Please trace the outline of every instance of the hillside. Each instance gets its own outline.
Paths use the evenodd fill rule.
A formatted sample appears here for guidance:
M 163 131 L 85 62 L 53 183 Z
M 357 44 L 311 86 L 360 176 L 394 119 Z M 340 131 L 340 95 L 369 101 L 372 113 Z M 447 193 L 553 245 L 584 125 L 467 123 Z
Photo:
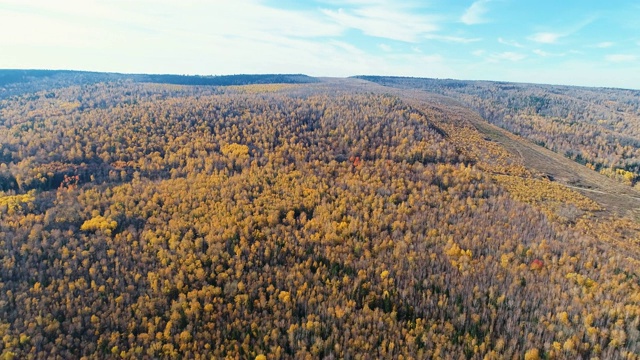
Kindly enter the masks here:
M 63 75 L 50 87 L 37 78 L 6 85 L 12 95 L 0 98 L 0 346 L 2 356 L 20 358 L 257 358 L 407 358 L 488 359 L 511 358 L 631 358 L 640 351 L 639 224 L 630 216 L 547 177 L 517 149 L 536 146 L 483 122 L 473 107 L 444 90 L 434 94 L 420 90 L 387 88 L 359 79 L 303 79 L 304 84 L 278 82 L 227 86 L 154 83 L 127 78 L 78 82 Z
M 406 89 L 418 89 L 447 96 L 458 100 L 478 112 L 485 120 L 575 161 L 624 184 L 634 186 L 640 179 L 640 90 L 577 87 L 478 81 L 447 80 L 391 77 L 361 76 L 361 78 L 384 85 Z

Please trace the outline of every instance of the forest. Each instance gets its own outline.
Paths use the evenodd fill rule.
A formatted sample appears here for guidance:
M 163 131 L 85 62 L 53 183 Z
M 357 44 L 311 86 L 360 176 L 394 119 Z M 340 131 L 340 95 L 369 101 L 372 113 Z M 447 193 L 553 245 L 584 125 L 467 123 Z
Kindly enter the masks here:
M 511 130 L 560 151 L 570 148 L 599 170 L 609 168 L 633 172 L 632 186 L 639 170 L 633 164 L 638 94 L 567 88 L 560 95 L 544 88 L 506 89 L 494 93 L 480 85 L 424 84 L 425 90 L 452 98 L 452 102 L 418 101 L 359 80 L 332 81 L 293 76 L 294 81 L 251 79 L 231 85 L 191 85 L 142 81 L 134 77 L 76 79 L 76 73 L 49 78 L 31 78 L 4 85 L 0 101 L 0 355 L 4 359 L 126 358 L 245 359 L 317 358 L 330 359 L 544 359 L 637 358 L 640 351 L 640 227 L 636 218 L 616 215 L 588 197 L 524 167 L 521 159 L 479 132 L 467 119 L 474 112 Z M 514 94 L 513 106 L 498 114 L 500 94 Z M 571 115 L 574 126 L 551 128 L 551 118 L 566 119 Z M 561 112 L 560 97 L 568 104 L 591 103 Z M 401 85 L 416 89 L 422 82 L 402 80 Z M 523 101 L 540 92 L 542 103 Z M 609 159 L 601 154 L 615 148 Z
M 104 73 L 83 71 L 61 70 L 6 70 L 0 69 L 0 99 L 13 95 L 38 92 L 36 90 L 50 90 L 76 85 L 86 85 L 107 82 L 130 81 L 134 82 L 185 85 L 198 85 L 221 86 L 239 85 L 285 83 L 292 84 L 297 83 L 299 84 L 317 82 L 315 78 L 300 74 L 248 74 L 209 76 L 193 75 L 157 74 L 136 74 Z
M 423 90 L 449 96 L 476 110 L 484 119 L 509 131 L 585 165 L 593 170 L 631 186 L 636 185 L 640 179 L 640 91 L 634 90 L 561 86 L 480 81 L 471 81 L 369 76 L 359 78 L 394 87 Z

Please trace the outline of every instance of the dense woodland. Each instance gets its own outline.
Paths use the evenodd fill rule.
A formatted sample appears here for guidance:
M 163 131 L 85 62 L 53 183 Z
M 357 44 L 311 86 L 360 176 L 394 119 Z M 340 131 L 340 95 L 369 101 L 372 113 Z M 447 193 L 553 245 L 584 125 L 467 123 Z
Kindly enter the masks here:
M 48 90 L 49 95 L 52 90 L 76 85 L 88 85 L 106 82 L 122 82 L 155 83 L 181 85 L 198 85 L 221 86 L 260 84 L 302 84 L 319 82 L 316 78 L 298 74 L 252 74 L 213 76 L 161 74 L 137 74 L 103 73 L 82 71 L 60 70 L 6 70 L 0 69 L 0 99 L 22 94 Z
M 592 88 L 476 81 L 445 80 L 389 77 L 373 77 L 365 76 L 361 78 L 391 86 L 421 89 L 452 97 L 477 110 L 483 118 L 494 124 L 566 156 L 603 174 L 630 185 L 635 185 L 640 179 L 640 91 L 632 90 L 601 88 Z
M 152 84 L 119 81 L 71 86 L 7 97 L 0 101 L 0 350 L 3 358 L 285 358 L 368 359 L 635 358 L 640 351 L 640 283 L 637 223 L 627 219 L 603 219 L 598 205 L 571 190 L 542 178 L 535 178 L 501 147 L 484 139 L 464 118 L 461 108 L 406 103 L 400 97 L 324 84 L 209 87 Z

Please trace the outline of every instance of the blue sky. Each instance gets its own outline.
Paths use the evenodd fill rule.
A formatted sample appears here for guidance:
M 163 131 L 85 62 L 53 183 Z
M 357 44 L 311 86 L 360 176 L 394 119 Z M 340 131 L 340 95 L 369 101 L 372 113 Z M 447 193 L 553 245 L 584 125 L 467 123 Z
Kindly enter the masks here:
M 211 74 L 264 73 L 303 73 L 315 76 L 347 76 L 365 74 L 510 81 L 629 88 L 640 89 L 640 2 L 623 0 L 483 0 L 473 1 L 431 0 L 423 1 L 373 0 L 208 0 L 0 0 L 0 68 L 41 68 L 146 73 Z

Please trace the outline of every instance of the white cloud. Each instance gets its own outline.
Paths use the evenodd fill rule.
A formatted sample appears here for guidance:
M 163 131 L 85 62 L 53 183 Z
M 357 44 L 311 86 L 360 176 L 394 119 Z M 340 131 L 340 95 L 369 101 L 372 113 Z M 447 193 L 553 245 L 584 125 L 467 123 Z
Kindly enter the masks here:
M 40 42 L 55 44 L 63 41 L 68 45 L 84 46 L 91 42 L 96 46 L 104 45 L 105 39 L 123 43 L 138 39 L 143 40 L 150 36 L 165 36 L 167 41 L 178 40 L 182 42 L 189 39 L 189 34 L 202 34 L 212 36 L 228 36 L 254 38 L 256 39 L 281 36 L 300 37 L 321 37 L 338 36 L 345 30 L 343 26 L 324 20 L 320 15 L 307 12 L 283 10 L 266 7 L 256 0 L 241 0 L 213 4 L 200 0 L 187 0 L 180 4 L 166 0 L 154 1 L 142 0 L 134 2 L 118 0 L 116 6 L 105 6 L 102 2 L 95 0 L 70 0 L 53 2 L 42 0 L 35 0 L 28 2 L 18 2 L 14 0 L 4 0 L 13 4 L 13 13 L 0 21 L 0 32 L 7 33 L 17 32 L 27 34 L 26 36 L 2 37 L 0 45 L 10 41 L 31 44 L 39 40 L 29 34 L 41 36 Z M 121 33 L 113 37 L 112 32 Z
M 254 0 L 243 0 L 213 4 L 200 0 L 186 0 L 182 3 L 165 0 L 153 1 L 142 0 L 134 2 L 118 0 L 115 6 L 105 6 L 98 0 L 72 0 L 52 2 L 41 0 L 26 2 L 4 0 L 5 5 L 0 15 L 0 34 L 20 33 L 21 36 L 0 36 L 0 48 L 4 54 L 0 58 L 0 68 L 57 68 L 105 71 L 220 74 L 246 72 L 304 70 L 297 64 L 291 64 L 306 57 L 305 51 L 318 56 L 317 60 L 307 59 L 310 69 L 321 68 L 320 60 L 328 54 L 341 55 L 347 52 L 336 43 L 319 44 L 315 38 L 339 37 L 345 28 L 326 19 L 320 14 L 269 8 Z M 352 56 L 360 55 L 351 51 Z
M 503 53 L 494 54 L 489 58 L 492 60 L 498 61 L 500 60 L 504 60 L 516 62 L 525 59 L 527 56 L 523 54 L 519 53 L 511 52 L 501 52 Z
M 546 44 L 553 44 L 557 42 L 559 38 L 565 36 L 565 35 L 557 33 L 547 32 L 539 32 L 529 37 L 529 39 L 535 42 Z
M 609 62 L 621 63 L 624 62 L 634 62 L 638 60 L 639 58 L 638 56 L 630 54 L 613 54 L 605 56 L 605 60 Z
M 530 40 L 538 43 L 547 44 L 553 44 L 557 43 L 559 39 L 569 36 L 576 33 L 596 20 L 596 17 L 589 17 L 580 22 L 570 25 L 564 27 L 564 31 L 560 32 L 538 32 L 527 38 Z
M 566 53 L 551 53 L 540 49 L 536 49 L 532 52 L 542 57 L 560 57 L 565 56 L 568 54 Z
M 452 77 L 456 73 L 440 55 L 418 53 L 417 46 L 403 54 L 394 48 L 392 52 L 375 54 L 363 51 L 356 43 L 349 43 L 343 35 L 349 27 L 322 13 L 275 9 L 265 6 L 261 0 L 239 0 L 214 4 L 204 0 L 185 0 L 179 4 L 170 0 L 140 0 L 135 2 L 115 0 L 117 6 L 107 6 L 97 0 L 75 0 L 52 2 L 41 0 L 26 2 L 14 0 L 1 0 L 4 7 L 0 14 L 0 33 L 21 35 L 0 37 L 0 68 L 50 68 L 141 73 L 223 74 L 246 73 L 304 73 L 314 76 L 348 76 L 365 73 L 372 74 L 436 77 Z M 401 38 L 418 40 L 438 27 L 430 18 L 411 14 L 405 9 L 388 10 L 378 7 L 357 8 L 348 14 L 362 21 L 361 27 L 374 32 L 370 27 L 384 25 L 380 30 L 396 34 Z
M 318 49 L 323 49 L 332 53 L 345 50 L 336 43 L 320 44 L 315 39 L 339 38 L 346 29 L 318 13 L 276 9 L 265 6 L 258 0 L 239 0 L 214 4 L 203 0 L 186 0 L 182 3 L 166 0 L 153 1 L 141 0 L 135 2 L 119 0 L 109 6 L 98 0 L 71 0 L 51 2 L 44 0 L 29 1 L 3 0 L 3 10 L 0 14 L 0 34 L 20 34 L 20 36 L 0 36 L 0 48 L 4 54 L 0 58 L 0 67 L 23 68 L 66 68 L 105 71 L 136 72 L 220 73 L 257 72 L 273 61 L 274 67 L 286 72 L 287 67 L 281 65 L 304 57 L 303 52 L 310 50 L 320 58 L 326 57 Z M 289 59 L 281 57 L 284 52 Z M 11 52 L 11 57 L 4 55 Z
M 616 44 L 612 42 L 601 42 L 597 44 L 596 43 L 595 47 L 600 48 L 607 48 L 611 47 Z
M 366 35 L 400 41 L 413 43 L 418 42 L 420 38 L 426 34 L 436 31 L 439 27 L 435 18 L 427 16 L 417 15 L 409 10 L 405 9 L 401 11 L 393 6 L 376 6 L 367 6 L 350 9 L 344 9 L 342 8 L 337 10 L 323 9 L 321 12 L 330 18 L 342 27 L 360 30 Z
M 477 0 L 469 7 L 461 17 L 460 21 L 467 25 L 472 25 L 485 23 L 489 21 L 483 16 L 488 12 L 487 5 L 491 0 Z
M 551 54 L 545 51 L 538 49 L 533 50 L 533 52 L 539 56 L 546 57 L 551 56 Z
M 378 47 L 385 52 L 391 52 L 393 50 L 390 45 L 384 44 L 379 44 Z
M 412 6 L 411 2 L 404 2 L 401 4 L 394 0 L 321 0 L 322 3 L 330 4 L 335 6 L 358 5 L 362 6 L 363 5 L 371 6 L 372 5 L 380 5 L 389 6 L 407 4 L 408 6 Z
M 438 54 L 433 54 L 429 55 L 423 54 L 410 54 L 404 53 L 406 54 L 397 54 L 389 55 L 388 58 L 398 60 L 404 61 L 406 60 L 410 61 L 406 64 L 418 62 L 422 62 L 432 64 L 439 64 L 441 65 L 446 63 L 446 59 L 442 56 Z
M 498 40 L 499 43 L 510 46 L 519 48 L 523 48 L 524 46 L 516 41 L 512 40 L 506 40 L 501 37 L 499 37 Z
M 490 53 L 483 49 L 479 49 L 472 52 L 471 54 L 477 57 L 483 58 L 486 62 L 491 63 L 497 63 L 507 61 L 514 62 L 518 62 L 527 58 L 527 55 L 521 53 L 513 52 Z
M 575 55 L 567 49 L 564 62 L 526 61 L 537 56 L 562 56 L 541 45 L 532 46 L 536 38 L 542 44 L 558 43 L 588 22 L 565 28 L 542 28 L 525 42 L 520 38 L 497 38 L 506 52 L 489 49 L 476 51 L 483 43 L 462 47 L 455 44 L 470 44 L 490 36 L 485 33 L 470 35 L 463 23 L 448 23 L 431 10 L 425 12 L 425 1 L 367 0 L 319 0 L 328 9 L 286 10 L 275 1 L 257 0 L 214 1 L 208 0 L 113 0 L 0 0 L 0 36 L 0 68 L 51 68 L 123 72 L 207 74 L 262 73 L 304 73 L 314 76 L 348 76 L 356 74 L 398 75 L 447 78 L 548 82 L 637 88 L 640 80 L 638 48 L 633 48 L 626 54 L 616 54 L 613 45 L 608 51 L 611 55 L 580 67 L 568 62 L 574 59 L 588 60 L 589 53 Z M 469 24 L 487 21 L 489 1 L 475 2 L 468 10 L 465 18 Z M 350 30 L 355 30 L 377 38 L 361 44 L 349 38 Z M 468 55 L 447 55 L 454 49 Z M 442 56 L 434 52 L 434 48 L 442 49 Z M 629 45 L 636 45 L 637 37 Z
M 469 38 L 453 36 L 441 35 L 432 34 L 428 34 L 424 36 L 424 38 L 430 40 L 436 40 L 445 42 L 460 43 L 464 44 L 476 42 L 483 40 L 480 38 Z
M 337 48 L 342 49 L 355 56 L 362 56 L 366 54 L 364 51 L 353 45 L 349 43 L 342 41 L 334 40 L 332 40 L 327 43 Z

